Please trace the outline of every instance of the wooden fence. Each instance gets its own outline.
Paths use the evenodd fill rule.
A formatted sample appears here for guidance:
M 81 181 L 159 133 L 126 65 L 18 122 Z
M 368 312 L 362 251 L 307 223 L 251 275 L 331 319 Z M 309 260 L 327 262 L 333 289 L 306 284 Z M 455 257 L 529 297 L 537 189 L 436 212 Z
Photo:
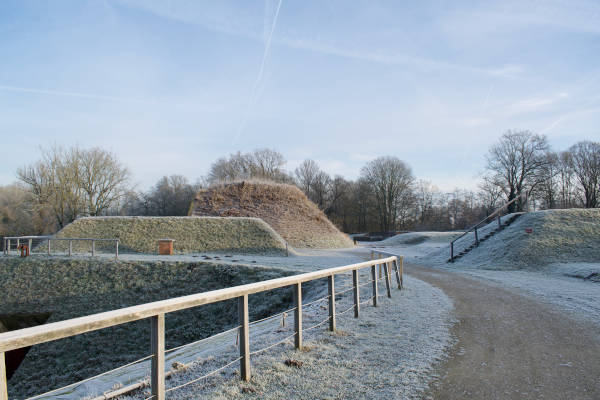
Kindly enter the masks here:
M 33 240 L 47 241 L 47 254 L 51 256 L 51 241 L 68 241 L 68 254 L 70 257 L 73 253 L 73 247 L 72 245 L 74 241 L 86 241 L 91 243 L 91 255 L 95 257 L 96 251 L 96 242 L 115 242 L 115 258 L 118 259 L 119 251 L 119 239 L 84 238 L 57 238 L 50 236 L 21 236 L 17 237 L 3 237 L 3 252 L 5 256 L 10 254 L 12 240 L 16 241 L 17 249 L 18 249 L 21 243 L 26 243 L 31 252 L 32 248 Z
M 335 275 L 352 271 L 352 276 L 354 317 L 358 319 L 360 311 L 359 270 L 371 267 L 373 306 L 377 306 L 378 289 L 376 275 L 376 268 L 378 264 L 385 277 L 387 296 L 391 298 L 391 273 L 394 268 L 398 287 L 402 288 L 402 257 L 392 256 L 383 258 L 379 257 L 369 261 L 243 285 L 129 307 L 125 308 L 0 334 L 0 400 L 8 400 L 5 360 L 5 353 L 12 350 L 78 335 L 97 330 L 149 318 L 151 325 L 151 367 L 150 382 L 152 399 L 165 400 L 165 314 L 190 308 L 236 298 L 238 299 L 240 368 L 242 380 L 249 381 L 251 376 L 248 297 L 249 295 L 279 288 L 292 286 L 294 290 L 294 340 L 296 348 L 302 348 L 302 283 L 324 278 L 328 279 L 329 330 L 336 330 L 335 294 Z

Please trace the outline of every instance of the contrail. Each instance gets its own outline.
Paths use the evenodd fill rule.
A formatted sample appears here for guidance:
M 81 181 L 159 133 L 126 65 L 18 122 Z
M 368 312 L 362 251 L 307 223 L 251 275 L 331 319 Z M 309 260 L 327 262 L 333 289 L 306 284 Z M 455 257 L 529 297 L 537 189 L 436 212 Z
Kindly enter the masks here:
M 250 98 L 245 113 L 233 142 L 235 144 L 243 132 L 251 111 L 258 97 L 258 87 L 262 80 L 266 63 L 270 50 L 273 34 L 276 27 L 279 12 L 282 4 L 282 0 L 279 0 L 278 3 L 273 20 L 272 26 L 266 39 L 264 51 L 258 74 L 253 86 Z
M 73 97 L 101 100 L 112 101 L 125 102 L 144 103 L 148 103 L 146 101 L 135 99 L 117 97 L 75 92 L 32 88 L 1 85 L 0 86 L 0 90 L 17 92 L 26 93 L 38 94 L 53 95 Z
M 31 88 L 5 85 L 0 85 L 0 91 L 6 91 L 23 93 L 71 97 L 81 98 L 95 100 L 115 102 L 148 105 L 190 106 L 188 104 L 184 103 L 164 102 L 166 101 L 149 100 L 112 96 L 100 95 L 88 93 L 77 92 L 48 89 Z M 213 112 L 218 109 L 214 107 L 199 106 L 195 104 L 193 106 L 204 111 Z

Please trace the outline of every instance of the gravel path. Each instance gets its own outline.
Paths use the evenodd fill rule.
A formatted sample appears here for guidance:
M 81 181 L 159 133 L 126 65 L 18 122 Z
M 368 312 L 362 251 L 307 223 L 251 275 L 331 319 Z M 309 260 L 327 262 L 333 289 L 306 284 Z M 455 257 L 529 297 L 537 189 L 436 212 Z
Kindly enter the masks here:
M 405 272 L 440 288 L 454 301 L 454 314 L 458 321 L 451 331 L 458 340 L 448 360 L 439 367 L 439 374 L 443 377 L 433 384 L 427 396 L 437 399 L 521 399 L 600 399 L 600 381 L 598 377 L 600 369 L 600 326 L 572 319 L 553 307 L 541 303 L 514 290 L 509 290 L 455 273 L 413 265 L 407 265 Z

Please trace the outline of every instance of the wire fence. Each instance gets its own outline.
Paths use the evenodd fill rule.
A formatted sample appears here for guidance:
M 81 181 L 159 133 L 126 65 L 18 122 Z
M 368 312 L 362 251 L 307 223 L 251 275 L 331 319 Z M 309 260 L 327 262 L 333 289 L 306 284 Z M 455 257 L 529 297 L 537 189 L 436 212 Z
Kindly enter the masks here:
M 360 303 L 355 295 L 352 305 L 340 312 L 334 311 L 336 297 L 341 305 L 352 301 L 352 296 L 340 296 L 355 289 L 360 293 L 362 287 L 390 278 L 391 269 L 389 265 L 383 276 L 374 280 L 370 279 L 360 284 L 342 285 L 337 292 L 332 288 L 336 277 L 351 280 L 353 275 L 360 276 L 358 267 L 351 274 L 333 273 L 328 276 L 331 293 L 302 304 L 299 283 L 294 291 L 300 300 L 302 314 L 307 316 L 312 325 L 298 329 L 298 322 L 286 325 L 285 320 L 290 313 L 296 317 L 298 307 L 293 307 L 251 322 L 243 322 L 227 330 L 196 341 L 162 351 L 163 357 L 174 362 L 170 370 L 165 369 L 165 376 L 171 377 L 179 372 L 182 367 L 189 367 L 199 354 L 222 354 L 213 362 L 207 363 L 208 368 L 224 358 L 230 359 L 226 364 L 202 373 L 202 375 L 186 382 L 164 389 L 164 394 L 172 392 L 206 379 L 232 366 L 238 362 L 242 363 L 251 356 L 256 356 L 281 345 L 290 344 L 293 340 L 297 345 L 299 335 L 313 331 L 329 322 L 331 330 L 337 317 L 346 317 L 348 313 L 371 301 L 376 306 L 377 291 Z M 93 400 L 108 399 L 148 387 L 154 391 L 153 380 L 147 377 L 148 365 L 152 361 L 153 369 L 156 359 L 154 354 L 139 359 L 122 366 L 75 383 L 30 398 L 30 400 L 39 400 L 58 397 L 63 398 L 71 398 L 84 390 L 88 393 L 93 387 L 85 385 L 94 382 L 96 385 L 94 390 L 102 394 Z M 244 337 L 244 329 L 248 330 L 251 325 L 255 334 L 264 338 L 258 342 L 265 345 L 258 349 L 242 354 L 248 339 Z M 287 331 L 295 331 L 271 343 L 267 343 L 272 336 L 278 336 Z M 239 349 L 241 355 L 232 359 L 225 355 L 234 349 Z M 329 314 L 324 319 L 322 313 L 329 308 Z M 377 265 L 376 261 L 370 261 L 368 266 Z M 154 394 L 144 399 L 156 398 Z M 186 360 L 191 362 L 188 364 L 180 364 Z M 127 380 L 119 379 L 127 375 Z M 4 399 L 0 392 L 0 400 Z M 281 322 L 274 325 L 280 318 Z M 124 382 L 130 384 L 124 387 Z M 244 373 L 242 368 L 242 379 Z

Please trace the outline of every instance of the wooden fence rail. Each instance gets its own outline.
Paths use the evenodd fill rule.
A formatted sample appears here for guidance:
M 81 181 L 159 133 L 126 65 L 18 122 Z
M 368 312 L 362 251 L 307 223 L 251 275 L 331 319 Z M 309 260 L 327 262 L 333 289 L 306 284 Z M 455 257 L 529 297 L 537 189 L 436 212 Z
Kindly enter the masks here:
M 91 255 L 94 256 L 96 252 L 95 247 L 96 242 L 115 242 L 115 259 L 118 259 L 119 251 L 119 239 L 89 238 L 57 238 L 50 236 L 21 236 L 17 237 L 3 237 L 3 255 L 10 255 L 11 241 L 15 239 L 18 249 L 22 241 L 27 241 L 29 250 L 32 250 L 32 246 L 33 240 L 47 240 L 47 254 L 51 256 L 51 241 L 68 241 L 69 246 L 68 249 L 68 255 L 71 256 L 73 252 L 73 248 L 72 245 L 74 241 L 86 241 L 91 242 Z
M 143 319 L 149 319 L 151 323 L 151 391 L 153 399 L 161 400 L 165 399 L 165 333 L 164 322 L 165 314 L 194 307 L 231 299 L 238 299 L 240 351 L 240 371 L 242 380 L 249 381 L 251 376 L 250 353 L 248 295 L 289 286 L 294 287 L 295 348 L 302 348 L 302 283 L 324 278 L 328 278 L 329 306 L 329 330 L 335 330 L 335 290 L 334 281 L 335 275 L 347 272 L 352 272 L 354 307 L 354 317 L 359 318 L 359 278 L 358 271 L 364 268 L 371 268 L 371 274 L 374 279 L 373 290 L 373 305 L 377 307 L 377 278 L 375 274 L 375 267 L 385 265 L 386 284 L 389 289 L 390 284 L 390 269 L 394 265 L 399 288 L 401 289 L 402 267 L 398 265 L 398 256 L 383 257 L 364 262 L 321 270 L 201 293 L 144 304 L 48 324 L 8 332 L 0 334 L 0 400 L 8 400 L 6 372 L 4 357 L 8 351 L 74 336 L 101 329 Z M 391 291 L 386 292 L 391 298 Z

